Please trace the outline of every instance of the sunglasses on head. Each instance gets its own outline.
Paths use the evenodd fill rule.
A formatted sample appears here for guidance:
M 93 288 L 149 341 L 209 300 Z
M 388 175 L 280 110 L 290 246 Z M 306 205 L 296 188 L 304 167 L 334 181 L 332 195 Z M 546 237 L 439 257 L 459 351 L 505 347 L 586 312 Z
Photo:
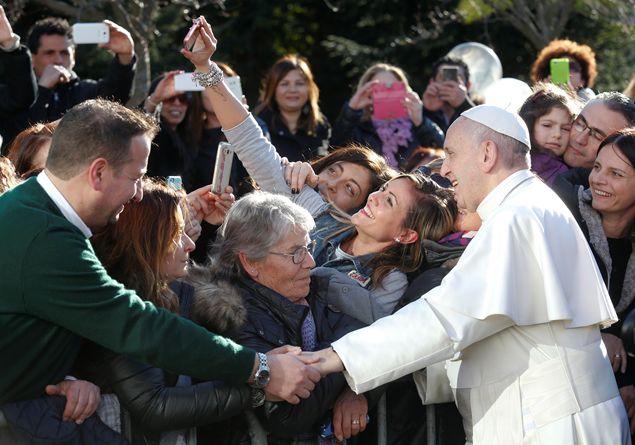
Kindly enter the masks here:
M 429 166 L 423 165 L 425 166 L 419 166 L 414 170 L 428 177 L 433 181 L 439 186 L 443 188 L 451 188 L 452 186 L 451 180 L 437 173 L 433 173 Z

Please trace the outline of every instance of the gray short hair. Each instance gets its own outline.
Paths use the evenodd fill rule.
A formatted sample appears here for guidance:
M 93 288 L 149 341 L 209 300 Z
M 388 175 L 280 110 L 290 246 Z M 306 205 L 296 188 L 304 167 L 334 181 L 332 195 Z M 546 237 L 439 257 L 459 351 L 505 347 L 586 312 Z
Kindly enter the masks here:
M 300 231 L 310 232 L 315 226 L 313 218 L 307 210 L 293 202 L 285 196 L 264 192 L 256 191 L 245 196 L 236 202 L 228 212 L 222 225 L 219 230 L 219 236 L 214 248 L 213 263 L 218 272 L 228 278 L 232 278 L 242 273 L 238 257 L 239 252 L 244 252 L 249 260 L 258 260 L 264 258 L 272 248 L 286 237 L 290 233 L 296 233 Z
M 502 153 L 503 158 L 508 167 L 523 165 L 528 167 L 530 164 L 529 155 L 530 147 L 519 141 L 509 136 L 500 133 L 484 125 L 470 120 L 473 127 L 471 131 L 475 142 L 480 143 L 487 140 L 494 142 L 498 147 L 503 148 Z

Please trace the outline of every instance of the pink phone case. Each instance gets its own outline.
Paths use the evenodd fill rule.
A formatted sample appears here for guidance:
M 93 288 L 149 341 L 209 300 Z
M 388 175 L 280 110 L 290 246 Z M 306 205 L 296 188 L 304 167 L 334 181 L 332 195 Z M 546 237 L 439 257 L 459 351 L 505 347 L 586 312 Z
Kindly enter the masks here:
M 389 86 L 382 83 L 376 85 L 373 89 L 373 119 L 383 120 L 386 119 L 394 119 L 408 117 L 408 113 L 402 102 L 406 94 L 405 86 L 403 82 L 395 82 Z

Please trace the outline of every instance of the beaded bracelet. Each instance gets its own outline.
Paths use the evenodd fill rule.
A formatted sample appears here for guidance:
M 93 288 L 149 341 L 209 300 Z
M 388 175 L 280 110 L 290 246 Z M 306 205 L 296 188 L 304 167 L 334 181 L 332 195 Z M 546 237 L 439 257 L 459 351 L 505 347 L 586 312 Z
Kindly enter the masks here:
M 213 62 L 210 67 L 210 71 L 205 73 L 201 72 L 193 72 L 192 77 L 193 81 L 199 85 L 204 88 L 208 88 L 213 87 L 222 82 L 223 78 L 223 73 L 219 67 Z

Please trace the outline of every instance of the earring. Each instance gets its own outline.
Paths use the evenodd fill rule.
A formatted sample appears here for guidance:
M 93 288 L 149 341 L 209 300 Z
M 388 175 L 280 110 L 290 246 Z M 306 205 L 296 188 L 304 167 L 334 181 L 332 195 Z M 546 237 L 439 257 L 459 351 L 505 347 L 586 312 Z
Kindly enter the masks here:
M 400 243 L 400 238 L 395 238 L 394 241 L 398 243 Z

